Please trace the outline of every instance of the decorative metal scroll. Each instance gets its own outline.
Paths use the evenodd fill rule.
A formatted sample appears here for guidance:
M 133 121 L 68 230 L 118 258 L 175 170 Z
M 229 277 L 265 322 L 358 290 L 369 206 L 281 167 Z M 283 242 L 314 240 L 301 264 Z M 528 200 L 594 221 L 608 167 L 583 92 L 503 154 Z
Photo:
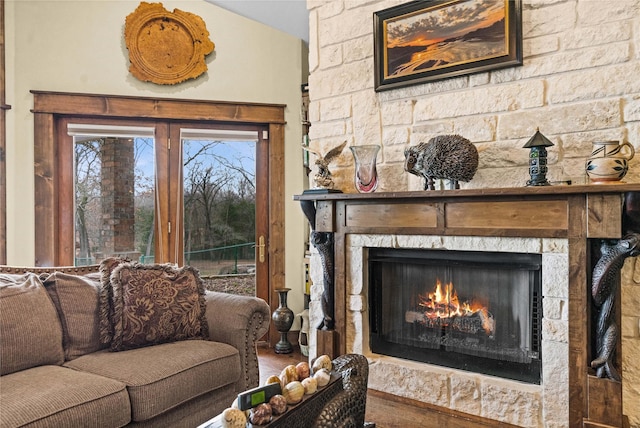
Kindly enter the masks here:
M 334 234 L 330 232 L 315 232 L 315 226 L 316 210 L 314 201 L 302 200 L 301 205 L 302 209 L 310 224 L 312 229 L 310 236 L 310 240 L 313 246 L 318 250 L 322 263 L 324 287 L 321 300 L 321 305 L 323 313 L 323 322 L 316 328 L 323 330 L 333 330 L 335 326 L 334 309 Z
M 613 379 L 617 381 L 621 380 L 620 374 L 613 363 L 618 337 L 618 327 L 615 321 L 614 310 L 620 271 L 626 258 L 640 256 L 640 234 L 637 227 L 640 223 L 640 192 L 631 192 L 626 195 L 623 224 L 627 234 L 620 240 L 603 240 L 600 249 L 601 255 L 593 270 L 592 281 L 592 294 L 593 302 L 597 309 L 597 320 L 595 329 L 597 357 L 591 362 L 591 367 L 596 370 L 597 377 Z

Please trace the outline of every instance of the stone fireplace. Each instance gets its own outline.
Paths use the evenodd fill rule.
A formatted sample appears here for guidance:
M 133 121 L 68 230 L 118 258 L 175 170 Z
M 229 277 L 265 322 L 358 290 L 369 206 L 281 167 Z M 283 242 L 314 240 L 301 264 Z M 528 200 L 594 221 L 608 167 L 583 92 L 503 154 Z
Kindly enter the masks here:
M 542 311 L 542 295 L 541 288 L 542 256 L 537 253 L 521 253 L 440 249 L 373 248 L 365 249 L 366 270 L 369 276 L 363 276 L 367 297 L 370 351 L 374 353 L 531 383 L 540 384 Z
M 335 331 L 310 331 L 310 359 L 322 353 L 363 353 L 370 361 L 369 388 L 438 408 L 525 427 L 579 427 L 601 420 L 602 426 L 622 426 L 621 383 L 596 377 L 590 367 L 592 357 L 588 289 L 591 261 L 591 240 L 621 237 L 623 198 L 628 185 L 610 186 L 567 186 L 550 188 L 502 189 L 358 194 L 302 195 L 295 198 L 314 202 L 314 233 L 329 233 L 334 239 L 334 262 Z M 451 282 L 459 300 L 483 304 L 490 317 L 476 313 L 457 320 L 452 333 L 436 323 L 452 325 L 450 321 L 428 319 L 434 310 L 428 306 L 439 283 L 443 294 Z M 408 285 L 410 296 L 375 289 L 377 270 L 369 262 L 385 260 L 396 251 L 409 265 L 392 268 L 387 277 L 423 278 L 421 286 Z M 310 325 L 319 327 L 323 319 L 322 298 L 325 278 L 322 257 L 312 248 L 311 266 L 312 294 L 310 306 Z M 441 361 L 459 357 L 433 357 L 431 352 L 402 347 L 408 344 L 430 348 L 422 342 L 430 333 L 440 338 L 437 348 L 452 348 L 464 357 L 459 365 Z M 400 314 L 400 327 L 382 327 L 382 342 L 402 342 L 390 351 L 380 346 L 379 310 L 388 310 L 379 301 L 392 303 Z M 518 282 L 514 291 L 473 295 L 477 279 L 504 283 L 509 287 Z M 474 265 L 488 263 L 478 271 L 441 268 L 446 264 Z M 493 334 L 477 333 L 482 320 L 495 323 Z M 509 364 L 500 361 L 499 348 L 509 347 L 505 354 Z M 450 254 L 463 254 L 463 261 L 450 261 Z M 441 261 L 423 260 L 425 252 Z M 494 369 L 499 365 L 513 366 L 504 371 Z M 517 308 L 499 308 L 508 301 Z M 481 352 L 473 348 L 485 344 Z
M 349 296 L 347 311 L 346 348 L 352 352 L 362 353 L 371 359 L 369 382 L 370 388 L 432 405 L 527 427 L 552 426 L 542 421 L 558 421 L 558 427 L 568 425 L 568 379 L 567 334 L 568 264 L 567 241 L 563 239 L 459 237 L 357 234 L 347 237 L 347 284 Z M 542 264 L 542 295 L 546 313 L 542 320 L 543 326 L 538 380 L 531 381 L 532 373 L 527 373 L 528 381 L 516 381 L 496 375 L 489 375 L 470 370 L 451 368 L 441 364 L 420 363 L 406 357 L 382 355 L 372 350 L 370 336 L 367 256 L 375 248 L 416 249 L 432 249 L 454 251 L 476 251 L 491 254 L 495 252 L 520 254 L 524 251 L 540 256 Z

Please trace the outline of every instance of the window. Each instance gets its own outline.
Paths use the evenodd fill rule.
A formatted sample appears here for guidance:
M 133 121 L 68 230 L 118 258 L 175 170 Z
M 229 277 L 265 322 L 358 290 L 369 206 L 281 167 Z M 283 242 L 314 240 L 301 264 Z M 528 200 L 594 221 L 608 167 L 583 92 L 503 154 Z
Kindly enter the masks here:
M 183 263 L 184 230 L 181 215 L 183 211 L 183 188 L 180 150 L 171 150 L 171 142 L 182 141 L 181 130 L 187 130 L 207 128 L 255 132 L 258 137 L 256 145 L 256 242 L 264 242 L 262 259 L 256 266 L 257 284 L 257 295 L 270 303 L 273 310 L 278 306 L 270 290 L 284 287 L 284 109 L 284 105 L 179 100 L 33 91 L 34 97 L 34 136 L 36 239 L 36 266 L 61 266 L 74 264 L 76 255 L 75 205 L 73 136 L 69 135 L 70 124 L 97 127 L 114 126 L 154 129 L 154 168 L 156 184 L 154 198 L 154 262 Z M 115 128 L 105 128 L 116 138 L 131 138 L 131 136 L 114 135 Z M 278 332 L 270 332 L 270 340 L 277 341 Z
M 154 261 L 155 184 L 154 139 L 154 127 L 98 126 L 70 123 L 66 127 L 73 140 L 74 168 L 74 217 L 75 221 L 74 240 L 74 266 L 94 264 L 107 257 L 118 256 L 145 263 Z

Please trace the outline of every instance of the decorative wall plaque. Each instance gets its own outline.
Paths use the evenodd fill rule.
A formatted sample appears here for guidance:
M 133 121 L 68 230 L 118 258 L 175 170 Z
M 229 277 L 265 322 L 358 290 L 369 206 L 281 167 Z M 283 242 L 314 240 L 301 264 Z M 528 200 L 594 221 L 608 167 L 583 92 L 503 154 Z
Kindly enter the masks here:
M 209 38 L 209 33 L 203 20 L 198 15 L 176 9 L 172 12 L 167 11 L 161 3 L 153 3 L 141 2 L 137 9 L 126 18 L 125 27 L 125 40 L 129 55 L 130 65 L 129 70 L 132 75 L 142 81 L 148 81 L 158 84 L 174 84 L 197 77 L 204 73 L 207 69 L 204 57 L 214 50 L 215 45 Z

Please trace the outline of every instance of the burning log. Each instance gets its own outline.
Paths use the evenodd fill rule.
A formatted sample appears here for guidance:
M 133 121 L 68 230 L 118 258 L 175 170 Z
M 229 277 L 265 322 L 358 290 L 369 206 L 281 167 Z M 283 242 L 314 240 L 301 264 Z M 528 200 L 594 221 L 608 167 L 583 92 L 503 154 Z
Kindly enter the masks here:
M 495 320 L 492 314 L 485 310 L 480 310 L 468 315 L 457 315 L 450 317 L 435 317 L 425 312 L 410 310 L 405 311 L 405 322 L 413 324 L 416 323 L 426 328 L 439 329 L 443 327 L 447 327 L 454 331 L 469 334 L 473 334 L 482 333 L 489 337 L 493 337 L 495 329 Z
M 426 315 L 422 312 L 408 310 L 408 311 L 405 312 L 405 322 L 410 323 L 418 322 L 419 323 L 424 324 L 426 321 Z
M 493 337 L 495 329 L 495 320 L 486 307 L 478 304 L 471 304 L 465 301 L 461 303 L 452 283 L 443 285 L 438 278 L 433 292 L 418 296 L 418 305 L 421 311 L 410 310 L 405 313 L 405 321 L 411 323 L 417 322 L 429 328 L 450 327 L 455 330 L 471 334 L 484 330 L 487 336 Z
M 429 313 L 441 314 L 452 313 L 457 313 L 459 306 L 452 303 L 442 302 L 433 302 L 429 301 L 429 304 L 421 304 L 421 306 L 424 306 L 426 312 Z
M 491 337 L 494 333 L 495 321 L 492 315 L 486 311 L 479 311 L 469 316 L 457 316 L 451 319 L 450 328 L 453 330 L 459 331 L 468 334 L 477 334 L 478 332 L 485 333 L 486 335 Z
M 445 325 L 442 319 L 437 317 L 431 317 L 427 316 L 424 312 L 414 311 L 409 310 L 405 312 L 405 321 L 408 323 L 416 323 L 426 328 L 439 329 Z

